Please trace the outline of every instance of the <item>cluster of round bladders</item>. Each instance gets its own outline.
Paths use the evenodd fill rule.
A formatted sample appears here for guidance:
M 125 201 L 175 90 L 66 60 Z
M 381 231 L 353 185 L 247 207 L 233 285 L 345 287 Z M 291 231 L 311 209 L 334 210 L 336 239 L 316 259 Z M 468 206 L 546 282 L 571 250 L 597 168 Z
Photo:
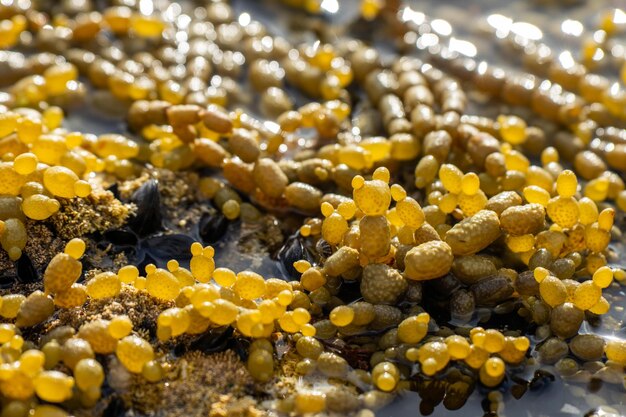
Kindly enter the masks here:
M 0 242 L 12 261 L 19 259 L 26 244 L 25 218 L 40 221 L 48 219 L 59 211 L 65 199 L 86 198 L 92 193 L 92 185 L 84 179 L 91 173 L 106 171 L 115 174 L 134 170 L 128 159 L 138 156 L 139 146 L 133 141 L 120 135 L 102 135 L 98 137 L 77 132 L 68 132 L 60 128 L 63 120 L 63 112 L 59 107 L 50 106 L 43 111 L 27 110 L 4 111 L 0 116 L 0 136 L 3 140 L 3 160 L 0 164 L 0 176 L 4 180 L 0 184 Z M 59 63 L 47 68 L 36 87 L 49 96 L 63 94 L 66 83 L 75 81 L 78 71 L 72 63 Z M 36 88 L 32 84 L 24 85 L 24 95 L 29 89 Z M 19 96 L 21 89 L 19 85 L 14 92 Z
M 480 179 L 477 174 L 471 172 L 464 174 L 457 166 L 450 164 L 442 164 L 439 169 L 439 178 L 447 193 L 438 198 L 438 205 L 440 210 L 444 213 L 452 213 L 458 206 L 465 216 L 471 216 L 484 208 L 487 203 L 487 197 L 480 188 Z

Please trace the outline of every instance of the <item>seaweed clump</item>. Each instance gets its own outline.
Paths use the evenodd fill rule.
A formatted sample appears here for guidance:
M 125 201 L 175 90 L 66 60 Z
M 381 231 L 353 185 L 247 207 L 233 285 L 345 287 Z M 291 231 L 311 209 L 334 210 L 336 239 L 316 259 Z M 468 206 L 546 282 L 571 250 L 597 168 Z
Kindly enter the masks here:
M 231 350 L 209 354 L 192 350 L 173 362 L 162 383 L 156 384 L 149 383 L 141 376 L 133 377 L 131 388 L 122 397 L 134 410 L 143 413 L 175 417 L 258 417 L 266 415 L 266 412 L 259 409 L 252 395 L 257 394 L 257 386 L 238 356 Z
M 57 213 L 50 219 L 53 227 L 57 235 L 64 239 L 70 239 L 98 232 L 101 233 L 110 230 L 118 229 L 123 226 L 134 210 L 134 206 L 130 204 L 125 204 L 115 198 L 114 194 L 110 191 L 102 189 L 94 189 L 91 194 L 82 199 L 71 199 L 61 200 L 61 207 Z

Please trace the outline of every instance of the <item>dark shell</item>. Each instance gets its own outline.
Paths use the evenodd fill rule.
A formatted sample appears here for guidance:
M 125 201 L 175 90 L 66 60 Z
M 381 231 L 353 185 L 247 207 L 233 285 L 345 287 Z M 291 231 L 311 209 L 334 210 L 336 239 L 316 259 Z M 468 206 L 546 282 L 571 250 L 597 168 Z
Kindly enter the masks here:
M 32 263 L 31 259 L 25 253 L 16 261 L 17 277 L 18 281 L 22 283 L 29 283 L 36 282 L 39 278 L 37 271 Z
M 12 288 L 16 281 L 16 276 L 14 273 L 10 273 L 6 271 L 4 271 L 0 276 L 0 289 L 7 289 Z
M 137 211 L 134 217 L 128 221 L 128 225 L 137 235 L 141 237 L 149 235 L 163 229 L 162 223 L 163 219 L 161 211 L 161 202 L 158 184 L 157 180 L 151 179 L 140 186 L 132 195 L 131 201 L 137 205 Z
M 281 267 L 285 274 L 285 277 L 290 280 L 295 280 L 299 279 L 300 275 L 296 270 L 293 265 L 295 261 L 304 259 L 314 264 L 314 258 L 308 249 L 304 245 L 302 241 L 302 237 L 297 231 L 297 233 L 289 237 L 285 243 L 278 252 L 277 257 Z
M 137 236 L 133 231 L 129 230 L 119 229 L 121 230 L 114 230 L 108 231 L 103 234 L 103 240 L 114 245 L 119 246 L 130 246 L 134 247 L 138 244 L 139 240 Z
M 158 265 L 166 263 L 169 259 L 175 259 L 182 263 L 187 262 L 191 259 L 190 246 L 195 242 L 194 239 L 186 235 L 180 234 L 170 234 L 168 235 L 160 235 L 148 238 L 141 241 L 141 249 L 158 261 L 162 261 Z
M 220 240 L 224 236 L 227 231 L 229 223 L 228 219 L 220 212 L 217 212 L 213 214 L 203 216 L 199 223 L 199 235 L 205 244 L 212 244 Z
M 144 270 L 145 272 L 145 267 L 149 264 L 153 264 L 158 265 L 158 261 L 148 254 L 149 253 L 142 252 L 143 257 L 140 257 L 140 259 L 138 259 L 137 267 L 141 274 Z

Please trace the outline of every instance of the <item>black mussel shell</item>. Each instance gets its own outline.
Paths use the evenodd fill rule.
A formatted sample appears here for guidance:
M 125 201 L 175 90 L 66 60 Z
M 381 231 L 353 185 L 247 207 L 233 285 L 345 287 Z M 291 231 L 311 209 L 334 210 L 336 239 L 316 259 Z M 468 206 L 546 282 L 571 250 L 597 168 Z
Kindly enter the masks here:
M 143 237 L 154 233 L 163 229 L 162 223 L 163 219 L 161 211 L 161 202 L 158 184 L 158 180 L 150 179 L 143 184 L 132 194 L 131 201 L 137 205 L 137 211 L 134 217 L 128 221 L 128 225 L 138 236 Z
M 293 280 L 299 279 L 300 275 L 294 267 L 293 262 L 300 260 L 306 260 L 314 264 L 314 257 L 304 245 L 302 241 L 302 236 L 297 232 L 295 234 L 289 237 L 278 253 L 277 258 L 288 279 Z
M 139 270 L 141 275 L 145 270 L 145 267 L 149 264 L 153 264 L 159 266 L 159 265 L 158 261 L 145 251 L 141 251 L 139 256 L 137 260 L 137 267 Z
M 30 258 L 27 254 L 23 253 L 16 263 L 17 274 L 17 278 L 19 282 L 24 283 L 30 283 L 35 282 L 40 278 Z
M 163 264 L 171 259 L 175 259 L 182 263 L 191 259 L 190 246 L 195 242 L 194 239 L 189 236 L 181 234 L 171 234 L 167 235 L 159 235 L 148 238 L 141 241 L 141 249 L 154 259 L 160 261 L 159 265 Z
M 13 273 L 10 273 L 6 271 L 3 271 L 0 275 L 0 289 L 9 289 L 15 284 L 17 276 Z
M 217 212 L 213 214 L 208 214 L 202 217 L 199 223 L 199 234 L 202 240 L 206 244 L 212 244 L 218 242 L 226 233 L 229 223 L 228 219 L 221 213 Z
M 116 246 L 130 246 L 135 247 L 139 243 L 139 239 L 137 235 L 131 230 L 120 229 L 118 230 L 114 230 L 108 231 L 103 234 L 103 239 L 107 242 L 112 244 Z

